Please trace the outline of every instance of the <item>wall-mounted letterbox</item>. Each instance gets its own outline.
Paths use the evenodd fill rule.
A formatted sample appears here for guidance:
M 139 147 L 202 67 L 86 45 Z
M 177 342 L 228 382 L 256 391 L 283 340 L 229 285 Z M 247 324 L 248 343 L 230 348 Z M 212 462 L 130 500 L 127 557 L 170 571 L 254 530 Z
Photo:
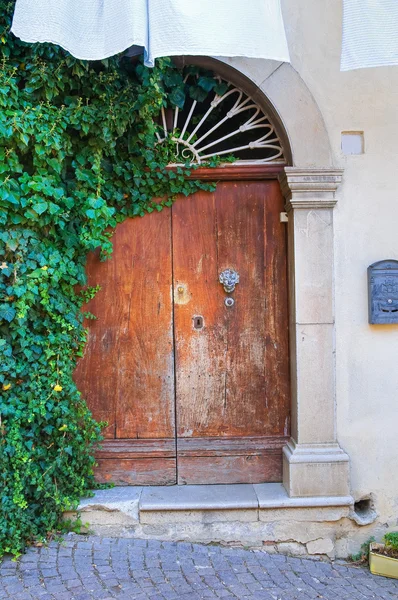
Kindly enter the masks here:
M 369 323 L 374 324 L 391 324 L 398 323 L 398 261 L 393 259 L 376 262 L 368 267 L 368 287 L 369 309 Z

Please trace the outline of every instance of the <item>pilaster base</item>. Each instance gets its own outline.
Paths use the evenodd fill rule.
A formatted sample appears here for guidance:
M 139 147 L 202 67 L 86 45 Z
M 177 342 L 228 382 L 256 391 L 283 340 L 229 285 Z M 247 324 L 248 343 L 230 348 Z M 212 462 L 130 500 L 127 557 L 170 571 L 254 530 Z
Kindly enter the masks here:
M 292 438 L 283 449 L 283 484 L 290 497 L 345 496 L 350 496 L 349 469 L 349 457 L 340 447 L 337 443 L 313 444 L 297 444 Z

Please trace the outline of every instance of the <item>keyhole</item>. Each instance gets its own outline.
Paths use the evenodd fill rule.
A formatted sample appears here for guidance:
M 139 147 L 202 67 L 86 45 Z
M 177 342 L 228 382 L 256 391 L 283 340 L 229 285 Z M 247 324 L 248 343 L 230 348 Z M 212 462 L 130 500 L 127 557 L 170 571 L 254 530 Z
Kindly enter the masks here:
M 203 327 L 203 317 L 201 316 L 196 316 L 193 318 L 194 324 L 194 328 L 197 329 L 202 329 Z

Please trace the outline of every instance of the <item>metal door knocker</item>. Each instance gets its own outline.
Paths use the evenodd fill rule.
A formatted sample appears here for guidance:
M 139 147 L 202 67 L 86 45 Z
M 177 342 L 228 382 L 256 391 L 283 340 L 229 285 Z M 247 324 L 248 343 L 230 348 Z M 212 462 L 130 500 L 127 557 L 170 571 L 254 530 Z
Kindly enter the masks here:
M 220 283 L 222 284 L 226 293 L 231 293 L 235 290 L 235 286 L 239 283 L 239 274 L 235 270 L 231 269 L 227 269 L 220 273 L 219 278 Z
M 228 308 L 233 306 L 235 302 L 233 298 L 229 297 L 227 297 L 224 302 L 225 302 L 225 306 L 228 307 Z

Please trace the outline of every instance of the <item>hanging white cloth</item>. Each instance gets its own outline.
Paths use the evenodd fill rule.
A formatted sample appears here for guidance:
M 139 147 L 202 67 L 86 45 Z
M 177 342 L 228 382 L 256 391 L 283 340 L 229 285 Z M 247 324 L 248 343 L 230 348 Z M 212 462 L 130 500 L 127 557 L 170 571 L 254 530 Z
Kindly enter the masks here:
M 393 65 L 398 65 L 398 0 L 344 0 L 343 33 L 341 64 L 341 71 L 370 67 Z
M 149 64 L 158 56 L 194 55 L 265 58 L 289 62 L 289 54 L 280 5 L 280 0 L 149 0 Z
M 134 45 L 144 47 L 145 61 L 146 66 L 153 66 L 155 58 L 163 56 L 190 55 L 199 55 L 232 57 L 237 56 L 274 59 L 280 61 L 290 61 L 280 4 L 280 0 L 16 0 L 13 22 L 11 31 L 25 42 L 51 42 L 61 46 L 77 58 L 88 60 L 103 59 L 121 52 Z
M 134 44 L 146 47 L 148 39 L 148 21 L 147 0 L 17 0 L 15 7 L 11 31 L 25 42 L 51 42 L 62 47 L 78 59 L 97 60 L 109 57 L 123 51 L 129 46 Z

